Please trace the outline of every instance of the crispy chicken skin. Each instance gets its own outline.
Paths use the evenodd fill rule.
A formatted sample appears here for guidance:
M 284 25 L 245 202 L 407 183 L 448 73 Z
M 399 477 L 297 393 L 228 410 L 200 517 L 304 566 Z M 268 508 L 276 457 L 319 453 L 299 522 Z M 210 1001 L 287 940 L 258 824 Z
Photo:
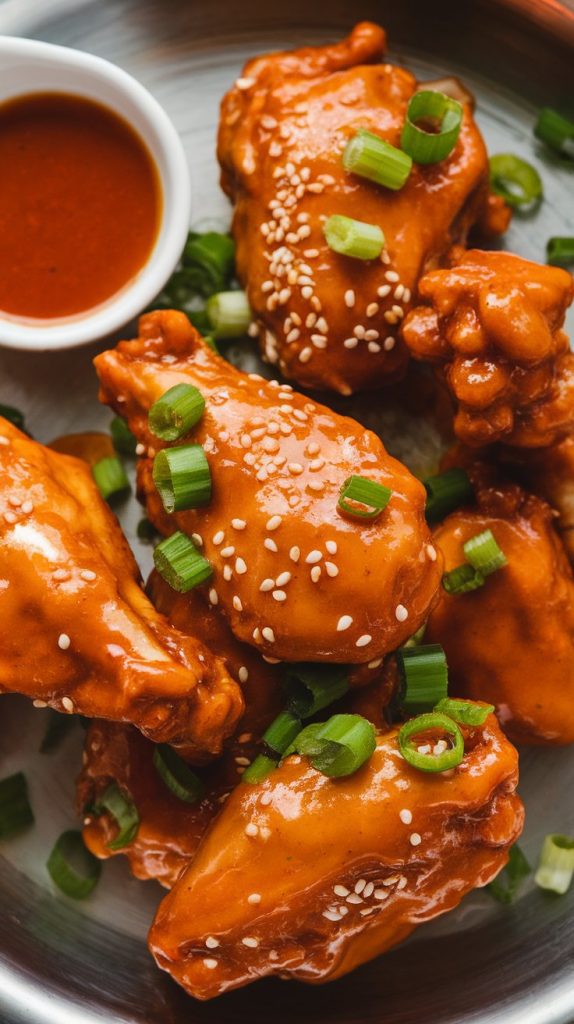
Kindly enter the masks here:
M 504 729 L 514 741 L 538 744 L 565 744 L 574 742 L 574 578 L 563 546 L 554 526 L 552 509 L 542 499 L 526 493 L 515 484 L 500 484 L 496 482 L 482 481 L 484 466 L 469 470 L 477 496 L 476 505 L 453 513 L 435 530 L 434 539 L 448 571 L 464 561 L 463 542 L 486 529 L 490 529 L 509 563 L 490 577 L 479 590 L 453 597 L 443 591 L 428 620 L 425 642 L 443 645 L 449 666 L 450 692 L 494 704 Z
M 408 314 L 402 326 L 402 336 L 413 356 L 439 365 L 456 404 L 455 433 L 464 443 L 477 446 L 503 440 L 508 445 L 530 448 L 545 447 L 563 438 L 574 429 L 574 356 L 570 353 L 567 335 L 562 329 L 566 311 L 574 295 L 574 281 L 569 273 L 557 267 L 538 265 L 507 253 L 472 250 L 458 254 L 451 268 L 431 271 L 419 281 L 420 304 Z
M 465 761 L 447 777 L 416 771 L 400 757 L 395 730 L 378 737 L 376 752 L 363 768 L 348 778 L 332 780 L 314 770 L 306 760 L 293 755 L 259 785 L 242 784 L 233 792 L 190 865 L 160 905 L 148 939 L 157 963 L 197 999 L 208 999 L 269 974 L 315 983 L 335 979 L 404 939 L 417 925 L 456 906 L 471 888 L 486 884 L 507 861 L 507 851 L 521 830 L 524 810 L 516 794 L 517 753 L 501 733 L 492 714 L 483 726 L 467 733 Z M 399 812 L 410 808 L 413 822 L 404 825 Z
M 155 610 L 141 589 L 136 563 L 114 517 L 101 498 L 88 467 L 81 461 L 45 448 L 0 419 L 0 692 L 18 692 L 61 711 L 131 722 L 150 738 L 182 747 L 189 757 L 200 759 L 218 753 L 243 711 L 242 693 L 223 666 L 200 642 L 175 630 Z
M 148 410 L 173 385 L 186 381 L 199 387 L 206 401 L 206 413 L 188 439 L 203 445 L 212 469 L 213 495 L 208 507 L 175 514 L 168 525 L 158 506 L 149 465 L 140 472 L 140 484 L 148 499 L 149 517 L 161 527 L 199 535 L 215 573 L 204 589 L 224 612 L 236 638 L 256 645 L 266 655 L 289 661 L 368 662 L 399 646 L 424 622 L 441 575 L 424 517 L 425 495 L 423 487 L 400 463 L 389 457 L 378 438 L 351 419 L 344 418 L 281 385 L 243 374 L 212 352 L 182 313 L 164 310 L 141 318 L 139 337 L 95 358 L 103 399 L 126 417 L 139 442 L 156 450 L 161 444 L 148 430 Z M 393 493 L 386 510 L 374 521 L 351 519 L 336 508 L 341 487 L 350 474 L 360 474 L 389 487 Z
M 397 335 L 399 322 L 409 308 L 420 274 L 440 261 L 454 242 L 464 243 L 469 228 L 479 220 L 495 229 L 505 227 L 508 219 L 502 203 L 488 197 L 488 163 L 485 147 L 468 102 L 464 104 L 464 122 L 454 153 L 440 163 L 415 167 L 401 191 L 391 191 L 346 172 L 341 159 L 346 142 L 362 127 L 398 146 L 408 101 L 419 86 L 413 75 L 403 68 L 380 63 L 387 45 L 384 29 L 364 21 L 338 44 L 256 57 L 247 63 L 241 76 L 222 101 L 218 146 L 222 186 L 234 204 L 233 233 L 236 241 L 238 276 L 248 292 L 264 356 L 302 386 L 335 390 L 344 394 L 377 387 L 404 371 L 408 355 Z M 335 213 L 381 226 L 387 242 L 382 259 L 367 262 L 330 251 L 323 236 L 323 221 Z

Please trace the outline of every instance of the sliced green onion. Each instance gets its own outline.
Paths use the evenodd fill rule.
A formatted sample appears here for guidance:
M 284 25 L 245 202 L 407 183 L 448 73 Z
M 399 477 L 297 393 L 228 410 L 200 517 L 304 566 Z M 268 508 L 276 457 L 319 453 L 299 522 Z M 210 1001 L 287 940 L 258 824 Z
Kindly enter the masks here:
M 424 486 L 427 492 L 426 517 L 430 522 L 436 522 L 444 518 L 451 512 L 474 499 L 474 492 L 468 475 L 463 469 L 453 468 L 441 473 L 430 477 L 423 481 Z
M 398 745 L 403 758 L 413 767 L 426 772 L 440 772 L 454 768 L 462 762 L 464 755 L 464 739 L 458 726 L 452 719 L 441 713 L 434 711 L 414 718 L 404 724 L 398 733 Z M 429 732 L 434 733 L 439 732 L 447 734 L 453 744 L 445 750 L 435 753 L 436 740 L 424 740 L 424 735 Z M 429 747 L 429 752 L 421 751 L 419 747 Z
M 126 422 L 122 417 L 116 417 L 111 421 L 110 428 L 110 432 L 114 448 L 119 453 L 127 456 L 131 456 L 135 455 L 137 442 Z
M 177 753 L 173 748 L 166 744 L 159 744 L 154 747 L 153 762 L 158 773 L 169 790 L 179 799 L 187 803 L 195 803 L 200 800 L 204 792 L 204 785 L 197 775 Z
M 206 304 L 206 309 L 215 339 L 233 339 L 245 335 L 252 319 L 252 312 L 245 292 L 240 290 L 220 292 L 212 296 Z
M 341 489 L 337 507 L 353 517 L 373 520 L 386 508 L 393 492 L 385 486 L 358 475 L 353 475 L 346 480 Z M 359 507 L 355 504 L 349 504 L 349 502 L 358 503 Z
M 515 208 L 530 206 L 540 201 L 543 195 L 543 187 L 541 178 L 536 169 L 524 160 L 512 154 L 499 154 L 491 157 L 489 161 L 490 169 L 490 183 L 493 192 L 503 198 L 507 204 Z
M 187 313 L 188 318 L 192 324 L 203 337 L 211 330 L 211 326 L 209 318 L 205 309 L 198 310 L 194 310 Z
M 229 235 L 214 231 L 203 233 L 190 232 L 182 255 L 183 271 L 190 290 L 195 293 L 207 297 L 224 289 L 229 283 L 234 271 L 235 249 L 234 241 Z
M 349 689 L 347 666 L 310 664 L 299 663 L 286 666 L 285 678 L 288 708 L 301 720 L 312 716 L 343 696 Z
M 85 847 L 81 832 L 74 830 L 68 830 L 61 834 L 53 847 L 46 866 L 54 884 L 66 895 L 74 899 L 85 899 L 92 893 L 101 875 L 101 862 Z
M 489 528 L 466 541 L 463 547 L 464 553 L 471 566 L 485 578 L 507 565 L 507 560 Z
M 204 343 L 217 355 L 220 355 L 220 352 L 216 343 L 215 339 L 210 335 L 205 335 L 203 338 Z
M 401 148 L 418 164 L 433 164 L 443 160 L 452 152 L 458 139 L 463 119 L 463 107 L 458 101 L 439 91 L 423 90 L 414 94 L 409 101 L 401 137 Z
M 246 769 L 242 776 L 242 781 L 255 784 L 259 782 L 270 774 L 277 766 L 277 761 L 265 755 L 258 755 L 251 764 Z
M 354 773 L 372 756 L 376 747 L 376 736 L 374 727 L 371 722 L 359 715 L 339 714 L 331 717 L 327 722 L 306 727 L 295 739 L 293 743 L 294 750 L 299 753 L 308 756 L 314 768 L 330 777 L 343 777 Z
M 76 716 L 64 714 L 48 709 L 48 721 L 45 733 L 40 746 L 39 751 L 44 754 L 51 753 L 58 748 L 66 736 L 76 726 Z
M 534 130 L 536 136 L 561 155 L 574 158 L 574 122 L 570 120 L 551 108 L 543 108 L 540 112 Z
M 372 132 L 361 129 L 348 141 L 343 154 L 343 167 L 348 171 L 392 190 L 399 190 L 405 185 L 412 168 L 412 159 L 404 152 L 398 149 Z
M 160 439 L 167 441 L 173 441 L 182 438 L 196 425 L 203 415 L 205 408 L 205 401 L 200 391 L 193 385 L 181 383 L 174 386 L 162 395 L 152 406 L 149 412 L 148 422 L 151 432 Z
M 476 726 L 483 725 L 488 717 L 495 709 L 493 705 L 479 705 L 474 702 L 444 697 L 436 705 L 435 710 L 447 716 L 456 722 L 462 724 L 469 726 Z
M 129 492 L 130 486 L 124 467 L 118 458 L 114 456 L 109 456 L 103 458 L 93 465 L 92 472 L 94 479 L 103 498 L 107 501 L 111 501 L 125 495 Z
M 94 805 L 94 813 L 99 816 L 106 811 L 115 821 L 118 827 L 118 833 L 115 839 L 107 844 L 110 850 L 119 850 L 130 844 L 136 836 L 139 828 L 140 822 L 139 814 L 135 805 L 129 796 L 122 791 L 116 782 L 112 782 L 99 797 Z
M 427 622 L 426 622 L 401 646 L 405 648 L 410 648 L 418 646 L 421 644 L 425 634 L 427 625 Z
M 200 445 L 187 445 L 160 450 L 155 456 L 153 466 L 153 481 L 161 497 L 165 512 L 170 513 L 197 508 L 208 504 L 211 499 L 212 488 L 210 469 L 204 450 Z
M 547 262 L 552 265 L 563 266 L 569 266 L 574 264 L 574 237 L 551 237 L 547 243 Z
M 523 881 L 532 870 L 529 863 L 519 846 L 516 844 L 510 848 L 508 862 L 498 875 L 488 886 L 491 895 L 500 903 L 509 904 L 513 902 Z
M 189 537 L 179 530 L 164 540 L 154 549 L 154 567 L 171 588 L 181 593 L 185 593 L 209 579 L 213 572 L 212 566 L 199 552 Z
M 448 694 L 448 671 L 445 653 L 442 647 L 437 644 L 426 645 L 400 648 L 396 653 L 396 658 L 403 684 L 403 690 L 401 694 L 401 702 L 406 711 L 415 712 L 430 710 Z
M 277 760 L 281 757 L 301 730 L 301 719 L 290 711 L 285 711 L 280 713 L 268 727 L 264 733 L 262 738 L 265 746 L 272 756 Z
M 442 585 L 446 592 L 452 595 L 461 595 L 465 593 L 473 591 L 482 587 L 486 578 L 471 565 L 467 563 L 464 563 L 443 574 L 442 579 Z
M 8 405 L 0 404 L 0 416 L 7 420 L 20 430 L 27 433 L 24 414 L 17 408 Z
M 136 530 L 137 536 L 140 541 L 145 544 L 149 544 L 153 542 L 157 536 L 157 532 L 154 526 L 148 519 L 144 517 L 138 522 Z
M 332 250 L 342 255 L 363 260 L 371 260 L 379 257 L 385 244 L 385 239 L 382 229 L 377 225 L 363 222 L 341 215 L 331 215 L 324 224 L 323 232 L 328 245 Z
M 26 777 L 22 771 L 0 780 L 0 841 L 18 833 L 34 823 L 34 815 L 29 801 Z
M 562 895 L 566 893 L 570 887 L 574 873 L 574 839 L 560 834 L 550 834 L 545 837 L 540 857 L 539 865 L 534 880 L 539 887 Z

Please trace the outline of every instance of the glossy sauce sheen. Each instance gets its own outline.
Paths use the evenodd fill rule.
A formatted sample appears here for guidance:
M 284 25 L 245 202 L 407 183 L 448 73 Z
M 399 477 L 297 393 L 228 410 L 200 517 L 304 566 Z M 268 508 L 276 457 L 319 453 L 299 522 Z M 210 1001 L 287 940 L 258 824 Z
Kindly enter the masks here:
M 127 123 L 105 107 L 84 99 L 56 93 L 31 95 L 0 105 L 0 311 L 28 319 L 48 319 L 77 315 L 106 301 L 126 284 L 147 261 L 158 231 L 162 202 L 157 170 L 144 144 Z

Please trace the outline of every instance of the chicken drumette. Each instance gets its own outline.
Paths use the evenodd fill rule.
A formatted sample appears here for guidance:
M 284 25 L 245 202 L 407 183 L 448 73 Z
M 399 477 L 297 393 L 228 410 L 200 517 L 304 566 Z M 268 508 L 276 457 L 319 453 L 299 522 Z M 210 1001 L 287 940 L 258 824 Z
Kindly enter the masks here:
M 150 457 L 140 468 L 140 485 L 147 499 L 148 515 L 165 531 L 180 529 L 194 538 L 214 567 L 213 579 L 204 587 L 211 602 L 223 610 L 236 637 L 257 646 L 265 655 L 291 661 L 371 662 L 402 644 L 424 622 L 438 586 L 440 569 L 424 517 L 424 489 L 400 463 L 389 457 L 379 439 L 356 423 L 294 393 L 289 386 L 242 374 L 211 351 L 181 312 L 150 313 L 140 320 L 140 337 L 96 358 L 102 397 L 124 416 Z M 162 443 L 149 431 L 148 410 L 169 388 L 184 381 L 200 389 L 207 405 L 204 416 L 186 440 L 202 444 L 210 465 L 213 487 L 209 506 L 166 517 L 151 478 L 151 456 Z M 354 473 L 391 489 L 390 503 L 375 520 L 352 518 L 337 507 L 341 486 Z
M 574 296 L 574 283 L 570 274 L 560 268 L 535 264 L 508 253 L 473 251 L 459 253 L 450 269 L 430 271 L 419 283 L 420 305 L 411 311 L 402 325 L 403 338 L 414 357 L 437 363 L 456 404 L 455 432 L 464 443 L 476 446 L 502 440 L 509 445 L 531 448 L 549 446 L 574 430 L 574 356 L 570 353 L 567 335 L 562 329 L 566 310 Z
M 346 172 L 341 159 L 346 143 L 360 129 L 366 129 L 398 147 L 408 102 L 422 86 L 406 69 L 380 62 L 387 44 L 383 29 L 365 21 L 339 44 L 260 56 L 250 60 L 222 103 L 218 148 L 223 187 L 235 205 L 233 224 L 239 277 L 247 290 L 265 357 L 303 386 L 333 389 L 344 394 L 381 385 L 401 373 L 409 356 L 397 335 L 399 323 L 410 305 L 420 274 L 440 262 L 454 242 L 464 243 L 469 228 L 479 220 L 491 231 L 505 230 L 508 217 L 502 201 L 489 196 L 488 161 L 484 143 L 474 120 L 470 98 L 464 102 L 464 118 L 458 142 L 449 158 L 429 166 L 414 166 L 406 185 L 395 192 Z M 380 226 L 387 240 L 381 259 L 366 261 L 337 254 L 328 247 L 323 235 L 324 220 L 335 213 Z
M 563 546 L 554 526 L 554 512 L 542 499 L 526 493 L 515 484 L 501 484 L 489 466 L 468 467 L 476 495 L 476 503 L 451 514 L 436 529 L 433 540 L 444 556 L 447 571 L 464 562 L 463 544 L 472 537 L 490 529 L 509 564 L 487 578 L 483 586 L 469 593 L 450 595 L 443 590 L 428 620 L 424 641 L 443 645 L 449 666 L 450 689 L 453 693 L 494 704 L 504 729 L 517 742 L 563 744 L 574 742 L 574 577 Z
M 101 498 L 88 467 L 79 460 L 45 448 L 0 419 L 0 692 L 19 692 L 59 711 L 134 723 L 147 737 L 182 747 L 188 757 L 200 760 L 219 752 L 243 711 L 242 693 L 223 665 L 203 644 L 171 627 L 142 592 L 136 563 L 114 517 Z
M 337 978 L 400 941 L 417 925 L 456 906 L 471 888 L 486 884 L 506 862 L 508 849 L 521 830 L 524 810 L 515 792 L 518 756 L 490 714 L 484 726 L 466 731 L 466 752 L 463 762 L 447 776 L 422 773 L 409 766 L 398 752 L 396 729 L 379 737 L 373 758 L 351 777 L 333 780 L 317 772 L 304 757 L 291 756 L 260 785 L 240 784 L 227 801 L 192 862 L 160 906 L 150 933 L 150 946 L 159 966 L 166 970 L 192 995 L 203 1000 L 270 974 L 316 983 Z

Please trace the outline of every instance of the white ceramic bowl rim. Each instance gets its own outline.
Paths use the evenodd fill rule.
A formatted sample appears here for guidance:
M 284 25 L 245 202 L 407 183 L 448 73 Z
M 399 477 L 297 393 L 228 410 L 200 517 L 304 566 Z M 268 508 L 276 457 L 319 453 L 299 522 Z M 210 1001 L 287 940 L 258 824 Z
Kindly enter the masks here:
M 111 106 L 100 94 L 102 90 L 118 97 L 118 115 L 128 119 L 122 110 L 122 100 L 138 112 L 140 124 L 133 126 L 148 148 L 156 164 L 163 193 L 162 221 L 154 247 L 146 263 L 132 281 L 106 302 L 78 317 L 39 324 L 21 322 L 0 314 L 0 345 L 37 351 L 75 347 L 110 335 L 125 325 L 149 305 L 161 290 L 177 264 L 188 233 L 191 208 L 191 186 L 186 157 L 181 140 L 167 114 L 146 88 L 130 75 L 111 62 L 79 50 L 29 39 L 0 36 L 0 64 L 4 69 L 4 77 L 9 78 L 11 61 L 15 68 L 23 63 L 61 69 L 83 77 L 87 89 L 55 89 L 47 79 L 45 91 L 68 91 L 72 94 L 88 95 L 105 106 Z M 16 89 L 10 97 L 43 90 L 29 87 Z

